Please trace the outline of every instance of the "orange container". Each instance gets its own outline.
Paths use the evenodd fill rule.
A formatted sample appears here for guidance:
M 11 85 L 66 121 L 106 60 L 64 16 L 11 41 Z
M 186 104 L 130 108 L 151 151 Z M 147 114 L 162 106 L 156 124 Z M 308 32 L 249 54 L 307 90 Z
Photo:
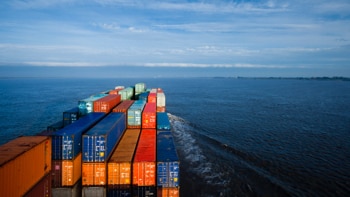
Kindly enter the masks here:
M 157 108 L 156 103 L 146 103 L 144 109 L 142 113 L 142 128 L 156 129 L 156 112 Z
M 135 154 L 133 164 L 133 185 L 138 186 L 156 186 L 155 180 L 156 170 L 156 129 L 142 129 L 140 137 Z
M 46 175 L 50 172 L 51 168 L 51 139 L 46 136 L 27 136 L 23 137 L 20 137 L 0 146 L 0 190 L 1 196 L 23 196 L 27 192 Z
M 117 94 L 111 94 L 107 96 L 106 96 L 95 101 L 93 106 L 94 108 L 94 112 L 103 112 L 107 113 L 111 112 L 111 111 L 116 105 L 120 103 L 121 99 L 121 95 Z
M 179 188 L 158 188 L 157 191 L 157 197 L 179 197 Z
M 73 160 L 63 160 L 62 163 L 62 186 L 73 186 L 81 177 L 81 167 L 82 155 L 80 152 L 77 157 Z
M 85 186 L 101 186 L 106 185 L 106 163 L 100 163 L 102 162 L 97 163 L 93 162 L 91 163 L 83 163 L 82 166 L 82 185 Z
M 108 162 L 108 185 L 131 185 L 131 166 L 133 157 L 140 132 L 140 129 L 127 129 L 118 145 L 112 154 L 112 155 Z
M 133 100 L 125 100 L 123 101 L 111 111 L 115 112 L 119 112 L 126 113 L 129 108 L 134 102 Z
M 166 107 L 165 106 L 161 106 L 160 108 L 158 105 L 156 111 L 159 112 L 166 112 Z

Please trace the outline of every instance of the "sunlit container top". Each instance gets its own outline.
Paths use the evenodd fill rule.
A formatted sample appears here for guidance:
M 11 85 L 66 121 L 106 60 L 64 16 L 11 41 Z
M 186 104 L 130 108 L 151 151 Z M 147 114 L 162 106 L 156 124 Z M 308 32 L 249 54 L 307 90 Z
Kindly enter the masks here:
M 144 92 L 146 90 L 146 86 L 145 83 L 139 83 L 135 84 L 135 94 L 138 94 Z
M 121 90 L 117 93 L 121 95 L 121 99 L 122 101 L 125 100 L 129 100 L 133 98 L 134 94 L 134 89 L 133 87 L 130 87 L 126 88 L 122 90 Z

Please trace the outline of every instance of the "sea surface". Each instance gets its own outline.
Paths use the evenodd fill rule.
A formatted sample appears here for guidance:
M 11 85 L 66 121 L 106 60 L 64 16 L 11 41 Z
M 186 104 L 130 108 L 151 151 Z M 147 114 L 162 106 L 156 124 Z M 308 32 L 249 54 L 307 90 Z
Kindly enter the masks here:
M 138 79 L 134 78 L 94 79 L 45 78 L 0 78 L 0 145 L 21 135 L 34 135 L 46 129 L 46 127 L 62 119 L 62 112 L 77 106 L 78 100 L 86 98 L 93 94 L 112 89 L 117 85 L 130 86 L 140 82 L 145 82 L 148 88 L 162 88 L 166 96 L 167 111 L 170 119 L 177 149 L 181 164 L 181 196 L 348 196 L 350 192 L 350 81 L 333 80 L 327 81 L 315 80 L 278 79 L 197 78 L 176 78 L 170 79 L 160 78 Z

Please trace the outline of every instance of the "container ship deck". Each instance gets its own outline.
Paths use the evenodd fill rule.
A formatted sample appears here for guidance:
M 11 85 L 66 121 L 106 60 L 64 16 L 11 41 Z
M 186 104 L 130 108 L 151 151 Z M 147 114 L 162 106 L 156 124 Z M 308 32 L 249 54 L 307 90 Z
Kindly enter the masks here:
M 143 196 L 176 197 L 180 196 L 180 164 L 174 143 L 169 119 L 166 110 L 166 101 L 164 91 L 160 88 L 153 88 L 147 89 L 145 83 L 138 83 L 130 87 L 118 86 L 110 90 L 98 93 L 78 101 L 76 107 L 64 111 L 62 120 L 47 127 L 47 129 L 34 136 L 21 136 L 0 146 L 0 190 L 1 196 L 53 197 L 86 197 Z

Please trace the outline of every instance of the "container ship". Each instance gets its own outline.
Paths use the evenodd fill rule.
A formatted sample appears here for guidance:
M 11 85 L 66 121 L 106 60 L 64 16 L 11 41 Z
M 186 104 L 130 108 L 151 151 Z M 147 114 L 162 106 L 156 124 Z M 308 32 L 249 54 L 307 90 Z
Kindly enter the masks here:
M 64 111 L 62 120 L 47 127 L 47 129 L 34 136 L 25 136 L 19 137 L 0 146 L 0 190 L 1 196 L 50 197 L 100 197 L 129 196 L 134 197 L 139 196 L 180 197 L 179 162 L 175 147 L 169 119 L 166 111 L 164 91 L 160 88 L 146 88 L 145 83 L 138 83 L 130 87 L 118 86 L 110 90 L 95 94 L 84 99 L 79 100 L 76 107 Z

